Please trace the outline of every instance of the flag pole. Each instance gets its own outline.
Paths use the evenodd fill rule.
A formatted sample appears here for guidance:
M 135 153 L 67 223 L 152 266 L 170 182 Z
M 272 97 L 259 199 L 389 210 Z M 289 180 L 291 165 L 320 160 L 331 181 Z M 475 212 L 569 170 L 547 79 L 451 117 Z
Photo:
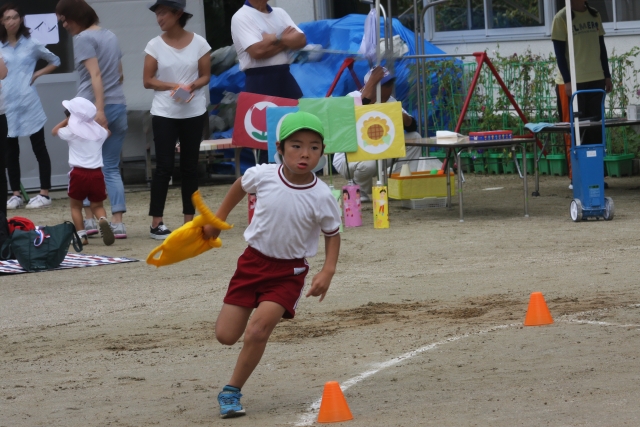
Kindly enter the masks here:
M 566 9 L 567 29 L 569 53 L 569 62 L 571 81 L 572 94 L 577 91 L 576 73 L 575 64 L 575 53 L 573 39 L 573 21 L 571 5 L 571 0 L 566 0 Z M 581 142 L 579 124 L 580 118 L 575 114 L 578 110 L 578 98 L 577 96 L 573 98 L 574 121 L 575 131 L 574 133 L 576 146 L 580 146 Z
M 381 65 L 380 38 L 380 9 L 381 7 L 380 0 L 375 0 L 376 20 L 376 67 Z M 386 182 L 386 179 L 384 179 L 384 166 L 382 161 L 377 161 L 378 171 L 378 181 L 382 182 Z M 376 88 L 376 103 L 379 104 L 381 103 L 381 83 L 379 82 Z

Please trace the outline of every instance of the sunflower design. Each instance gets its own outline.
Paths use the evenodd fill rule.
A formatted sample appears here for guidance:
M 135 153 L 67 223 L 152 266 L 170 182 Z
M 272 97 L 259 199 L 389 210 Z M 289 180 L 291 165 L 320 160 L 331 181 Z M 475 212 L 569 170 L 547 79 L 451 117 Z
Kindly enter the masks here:
M 365 121 L 361 129 L 362 134 L 362 138 L 366 145 L 378 146 L 384 144 L 389 144 L 390 137 L 389 132 L 390 128 L 385 119 L 377 116 Z

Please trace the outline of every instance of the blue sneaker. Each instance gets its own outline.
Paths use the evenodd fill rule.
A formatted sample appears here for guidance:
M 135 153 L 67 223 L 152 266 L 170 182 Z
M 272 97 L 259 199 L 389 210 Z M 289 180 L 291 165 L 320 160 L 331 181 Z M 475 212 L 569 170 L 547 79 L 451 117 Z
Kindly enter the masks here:
M 242 395 L 238 388 L 226 385 L 218 396 L 218 400 L 220 407 L 220 418 L 233 418 L 245 415 L 245 411 L 240 402 Z

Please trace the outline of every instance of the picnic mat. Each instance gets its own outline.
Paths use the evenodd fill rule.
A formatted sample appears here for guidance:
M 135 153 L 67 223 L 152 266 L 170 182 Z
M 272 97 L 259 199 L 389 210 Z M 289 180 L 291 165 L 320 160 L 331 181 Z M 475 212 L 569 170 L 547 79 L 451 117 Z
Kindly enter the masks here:
M 140 260 L 122 257 L 112 257 L 97 255 L 89 255 L 72 253 L 68 253 L 62 263 L 56 270 L 90 267 L 117 264 L 122 263 L 137 262 Z M 20 266 L 16 260 L 9 260 L 7 261 L 0 261 L 0 275 L 5 274 L 15 274 L 26 273 L 26 271 Z

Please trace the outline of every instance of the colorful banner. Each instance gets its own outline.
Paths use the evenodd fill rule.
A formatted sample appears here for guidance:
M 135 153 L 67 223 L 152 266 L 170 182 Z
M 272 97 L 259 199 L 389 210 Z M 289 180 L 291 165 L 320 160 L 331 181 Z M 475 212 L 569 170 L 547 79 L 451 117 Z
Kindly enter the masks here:
M 235 146 L 266 150 L 268 138 L 267 129 L 267 107 L 290 106 L 298 106 L 298 101 L 296 100 L 255 94 L 246 92 L 242 92 L 239 96 L 237 105 L 232 142 Z
M 268 107 L 267 110 L 268 148 L 268 160 L 271 164 L 275 162 L 275 155 L 277 152 L 277 148 L 276 143 L 279 141 L 280 125 L 286 115 L 299 111 L 299 107 Z
M 325 154 L 329 154 L 341 152 L 346 153 L 351 153 L 357 150 L 355 122 L 356 122 L 354 97 L 347 96 L 345 97 L 315 98 L 301 99 L 299 103 L 300 110 L 316 115 L 322 121 L 325 132 Z
M 358 147 L 357 152 L 347 154 L 348 162 L 353 162 L 397 158 L 406 156 L 401 102 L 395 102 L 391 103 L 377 104 L 355 107 L 356 121 L 356 130 Z

